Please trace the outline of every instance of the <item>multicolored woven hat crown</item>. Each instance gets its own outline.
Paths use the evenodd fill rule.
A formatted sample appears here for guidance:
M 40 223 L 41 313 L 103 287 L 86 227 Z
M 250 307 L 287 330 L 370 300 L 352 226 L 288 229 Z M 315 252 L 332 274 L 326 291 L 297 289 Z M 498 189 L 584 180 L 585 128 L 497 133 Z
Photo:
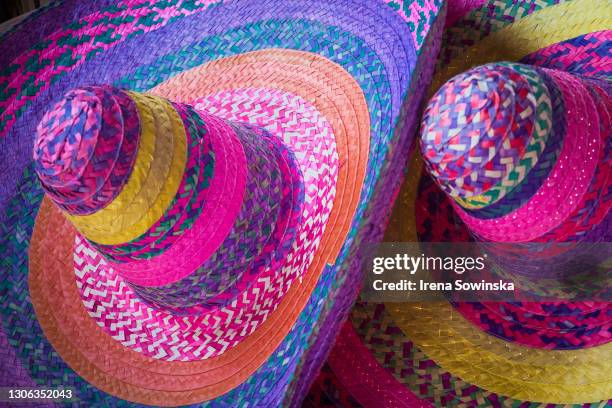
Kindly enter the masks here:
M 521 241 L 521 245 L 562 240 L 578 242 L 609 241 L 610 221 L 609 201 L 610 133 L 609 65 L 611 32 L 607 1 L 547 1 L 451 0 L 439 59 L 430 94 L 434 98 L 424 124 L 423 156 L 414 154 L 386 233 L 386 241 L 463 242 L 477 239 L 491 241 Z M 403 407 L 598 407 L 612 404 L 612 382 L 609 375 L 611 350 L 610 302 L 456 302 L 370 303 L 357 301 L 328 358 L 328 365 L 313 387 L 310 400 L 330 405 L 376 407 L 381 405 Z M 580 194 L 560 200 L 553 193 L 544 200 L 542 192 L 554 171 L 566 177 L 555 185 Z M 557 220 L 539 213 L 546 205 L 527 214 L 530 204 L 554 205 L 555 200 L 562 212 Z M 539 290 L 549 289 L 547 277 L 529 276 Z M 502 235 L 495 229 L 496 222 L 506 220 L 509 226 Z M 512 220 L 512 215 L 521 209 L 527 218 Z
M 431 75 L 441 32 L 443 5 L 440 1 L 327 0 L 323 1 L 167 0 L 64 0 L 40 9 L 0 36 L 0 251 L 0 323 L 0 386 L 69 386 L 80 403 L 90 406 L 197 405 L 254 407 L 299 406 L 321 365 L 355 297 L 361 279 L 360 258 L 364 244 L 380 240 L 416 129 L 418 109 Z
M 610 240 L 609 216 L 611 201 L 606 191 L 609 187 L 612 98 L 610 84 L 605 77 L 583 79 L 568 72 L 515 63 L 495 63 L 474 68 L 449 80 L 432 98 L 424 116 L 421 145 L 430 174 L 447 195 L 466 228 L 479 239 L 494 241 L 581 242 L 606 242 Z M 504 339 L 542 348 L 569 349 L 602 345 L 610 340 L 609 303 L 593 302 L 549 302 L 535 305 L 528 303 L 518 309 L 516 303 L 455 303 L 454 307 L 475 325 Z M 562 270 L 534 268 L 535 258 L 529 258 L 524 268 L 514 258 L 522 251 L 518 246 L 510 250 L 498 249 L 496 255 L 507 273 L 522 276 L 520 286 L 542 286 L 552 293 Z M 544 256 L 541 263 L 553 262 Z M 514 262 L 519 268 L 508 267 Z
M 455 202 L 458 213 L 472 232 L 484 239 L 495 241 L 569 240 L 607 241 L 609 228 L 596 228 L 605 218 L 612 204 L 604 191 L 608 188 L 609 164 L 610 94 L 610 83 L 604 78 L 582 79 L 567 72 L 513 63 L 496 63 L 474 68 L 453 78 L 441 87 L 429 103 L 424 115 L 421 145 L 428 170 L 441 187 Z

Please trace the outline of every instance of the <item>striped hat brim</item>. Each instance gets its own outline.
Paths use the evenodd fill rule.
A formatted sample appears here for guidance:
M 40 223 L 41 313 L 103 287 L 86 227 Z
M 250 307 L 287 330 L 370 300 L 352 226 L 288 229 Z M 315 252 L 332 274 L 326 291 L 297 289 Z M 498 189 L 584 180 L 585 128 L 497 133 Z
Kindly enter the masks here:
M 334 337 L 336 322 L 342 320 L 357 291 L 359 269 L 349 256 L 359 252 L 364 236 L 378 238 L 400 179 L 398 175 L 414 130 L 416 111 L 411 99 L 419 99 L 430 71 L 417 66 L 417 50 L 431 63 L 433 53 L 420 47 L 440 9 L 440 2 L 416 2 L 399 6 L 351 0 L 303 2 L 190 1 L 166 2 L 125 1 L 119 4 L 103 0 L 85 3 L 68 0 L 37 12 L 2 36 L 2 108 L 0 146 L 7 154 L 7 172 L 1 173 L 2 240 L 2 295 L 3 334 L 11 346 L 5 359 L 14 363 L 0 370 L 7 383 L 71 386 L 80 400 L 113 406 L 128 402 L 158 405 L 196 404 L 206 400 L 219 405 L 277 406 L 285 399 L 299 401 L 321 364 Z M 216 356 L 193 362 L 158 360 L 125 346 L 104 331 L 112 327 L 89 315 L 75 284 L 74 255 L 75 232 L 43 198 L 31 165 L 31 137 L 43 111 L 68 89 L 89 84 L 107 84 L 137 92 L 151 92 L 178 102 L 196 103 L 247 122 L 262 120 L 275 135 L 275 116 L 247 117 L 230 106 L 246 92 L 272 90 L 288 103 L 302 99 L 330 123 L 338 158 L 338 171 L 334 197 L 319 246 L 301 280 L 298 275 L 275 308 L 253 332 Z M 56 275 L 64 300 L 48 286 L 45 268 Z M 302 151 L 322 154 L 309 138 Z M 54 240 L 46 231 L 47 226 L 66 232 Z

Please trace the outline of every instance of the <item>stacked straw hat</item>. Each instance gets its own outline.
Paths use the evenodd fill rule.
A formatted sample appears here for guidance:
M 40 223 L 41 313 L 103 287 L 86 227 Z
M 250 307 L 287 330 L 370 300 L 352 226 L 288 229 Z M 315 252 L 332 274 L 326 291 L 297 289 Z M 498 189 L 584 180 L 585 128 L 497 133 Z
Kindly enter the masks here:
M 0 224 L 0 322 L 0 386 L 70 388 L 79 405 L 96 406 L 299 406 L 321 365 L 355 298 L 361 278 L 360 257 L 363 245 L 380 240 L 403 176 L 402 171 L 417 125 L 417 109 L 430 81 L 441 34 L 443 9 L 441 1 L 257 1 L 235 0 L 219 1 L 63 0 L 32 13 L 0 36 Z
M 482 240 L 511 242 L 584 240 L 609 241 L 610 233 L 606 217 L 611 203 L 606 191 L 609 187 L 609 135 L 610 83 L 603 77 L 599 79 L 583 79 L 564 71 L 514 63 L 493 63 L 474 68 L 449 80 L 432 98 L 424 114 L 421 147 L 428 171 L 447 195 L 452 198 L 458 213 L 468 228 Z
M 321 117 L 303 121 L 301 128 L 321 150 L 320 161 L 301 145 L 293 146 L 288 128 L 287 145 L 263 128 L 228 121 L 158 97 L 125 92 L 109 87 L 91 87 L 72 90 L 42 118 L 34 145 L 35 170 L 48 197 L 62 210 L 79 232 L 75 240 L 74 265 L 77 287 L 88 315 L 115 340 L 147 356 L 168 361 L 192 361 L 221 354 L 251 334 L 278 305 L 294 281 L 301 279 L 313 258 L 329 215 L 334 197 L 338 164 L 329 126 Z
M 472 11 L 458 18 L 449 2 L 451 20 L 444 34 L 440 58 L 423 121 L 419 150 L 412 159 L 385 238 L 389 241 L 465 242 L 472 240 L 491 242 L 513 241 L 526 245 L 556 242 L 589 243 L 610 242 L 610 158 L 611 130 L 610 7 L 606 1 L 533 2 L 485 1 L 471 2 Z M 310 400 L 339 399 L 374 408 L 380 400 L 387 406 L 424 407 L 436 406 L 461 407 L 521 406 L 530 407 L 607 406 L 612 403 L 610 303 L 606 301 L 373 303 L 358 301 L 328 358 L 325 387 L 314 388 Z M 533 290 L 546 289 L 550 277 L 524 271 Z M 456 1 L 459 8 L 470 2 Z

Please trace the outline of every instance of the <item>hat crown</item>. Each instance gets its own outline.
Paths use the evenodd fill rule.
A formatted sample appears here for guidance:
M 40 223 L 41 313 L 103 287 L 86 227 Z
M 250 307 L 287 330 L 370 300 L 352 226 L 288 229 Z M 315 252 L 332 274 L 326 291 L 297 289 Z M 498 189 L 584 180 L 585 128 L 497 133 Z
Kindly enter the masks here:
M 91 156 L 99 135 L 101 119 L 101 106 L 95 94 L 84 89 L 72 91 L 50 111 L 45 116 L 39 124 L 37 129 L 39 136 L 35 147 L 34 154 L 41 179 L 45 184 L 53 185 L 59 183 L 66 185 L 76 178 L 76 172 L 82 169 L 82 162 Z
M 429 172 L 440 187 L 451 199 L 457 213 L 473 235 L 485 240 L 525 242 L 534 240 L 599 239 L 606 227 L 597 227 L 606 217 L 607 207 L 597 211 L 602 189 L 607 181 L 607 169 L 597 163 L 605 160 L 607 139 L 609 135 L 609 83 L 602 78 L 578 76 L 570 72 L 515 63 L 494 63 L 475 68 L 452 79 L 441 88 L 431 100 L 424 118 L 421 145 Z M 492 118 L 482 127 L 483 108 L 490 109 L 492 103 L 483 103 L 482 98 L 490 98 L 499 109 L 494 109 L 501 121 Z M 505 93 L 509 96 L 503 100 L 498 98 Z M 478 111 L 469 110 L 473 106 L 479 107 Z
M 510 172 L 515 169 L 530 147 L 546 137 L 552 120 L 550 96 L 541 76 L 536 70 L 525 65 L 513 63 L 496 63 L 476 67 L 451 79 L 438 90 L 431 100 L 425 112 L 422 127 L 421 147 L 429 170 L 444 190 L 455 199 L 463 199 L 481 195 L 510 176 Z
M 109 87 L 84 87 L 70 91 L 44 115 L 38 125 L 33 154 L 36 171 L 45 190 L 55 203 L 68 213 L 76 215 L 91 214 L 103 208 L 113 200 L 128 179 L 136 152 L 138 140 L 137 116 L 134 105 L 127 96 Z

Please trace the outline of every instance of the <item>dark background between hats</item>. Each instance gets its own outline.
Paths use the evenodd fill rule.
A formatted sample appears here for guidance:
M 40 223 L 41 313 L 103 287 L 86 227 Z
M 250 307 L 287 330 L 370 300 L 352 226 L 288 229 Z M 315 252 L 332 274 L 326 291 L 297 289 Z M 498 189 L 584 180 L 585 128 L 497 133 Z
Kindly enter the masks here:
M 0 0 L 0 23 L 2 23 L 9 20 L 29 12 L 39 7 L 49 4 L 52 0 Z

